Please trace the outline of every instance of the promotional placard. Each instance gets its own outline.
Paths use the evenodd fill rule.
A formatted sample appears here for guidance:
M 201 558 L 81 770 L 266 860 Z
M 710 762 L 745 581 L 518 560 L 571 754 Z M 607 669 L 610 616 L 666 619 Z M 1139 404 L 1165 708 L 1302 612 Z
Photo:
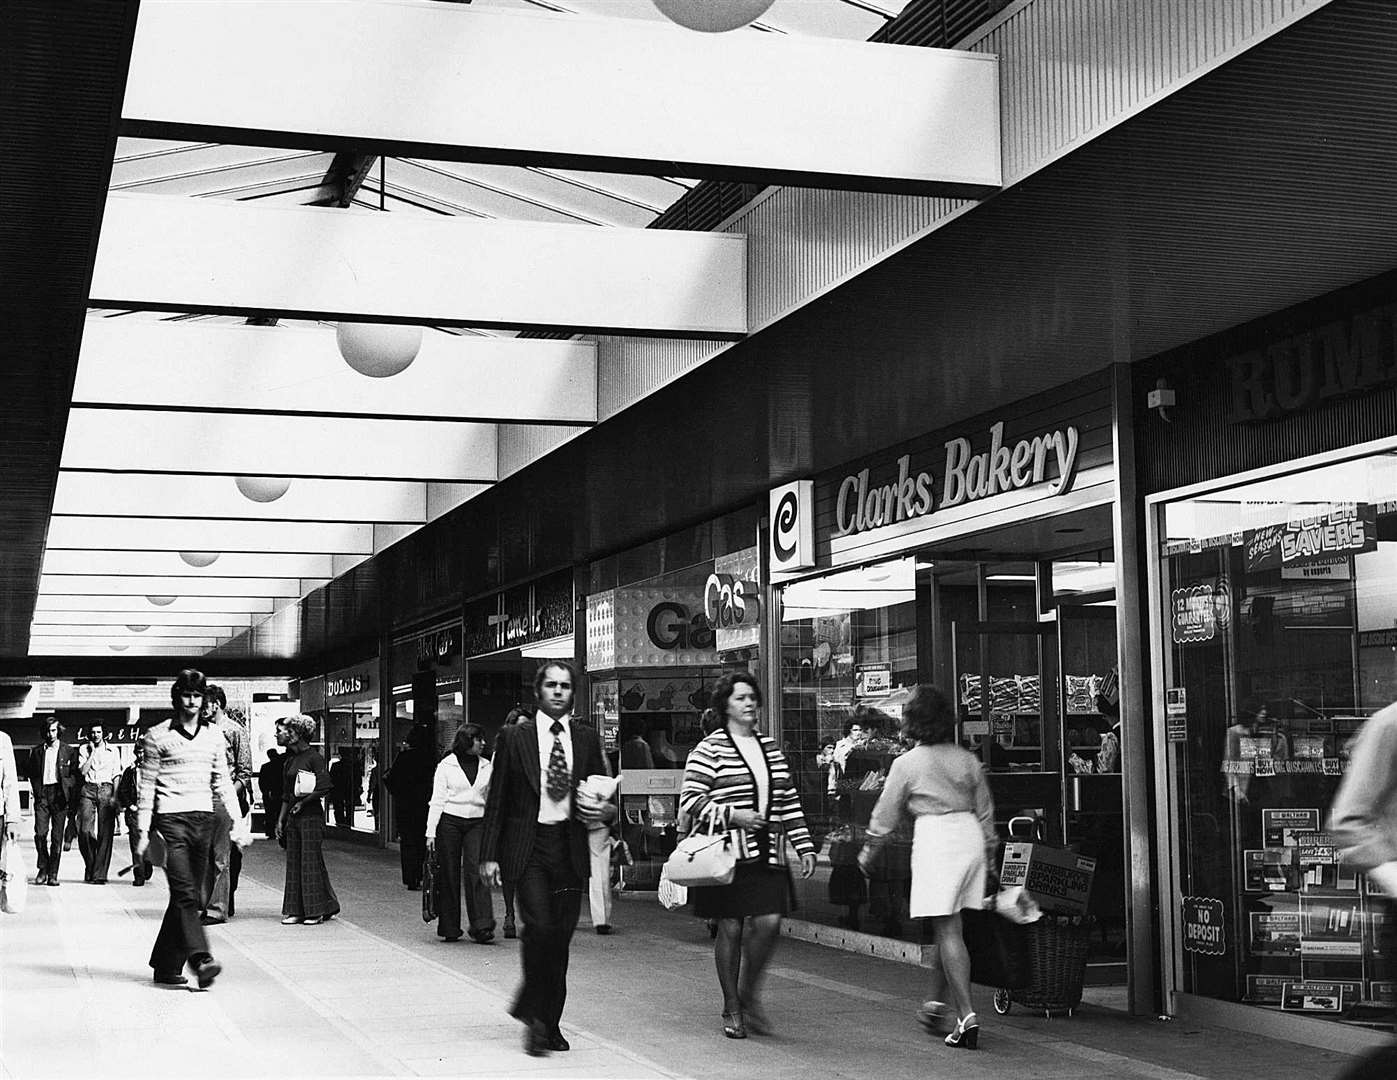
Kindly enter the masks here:
M 889 695 L 892 689 L 892 667 L 890 663 L 858 664 L 855 669 L 854 690 L 854 697 L 879 697 Z
M 1276 975 L 1246 975 L 1246 1000 L 1251 1004 L 1280 1006 L 1285 984 L 1290 980 L 1290 976 Z
M 1334 982 L 1300 981 L 1287 983 L 1283 987 L 1281 1006 L 1282 1010 L 1335 1014 L 1342 1013 L 1350 1002 L 1361 995 L 1361 982 Z
M 1168 742 L 1187 742 L 1187 689 L 1180 687 L 1165 689 L 1166 715 L 1166 738 Z
M 1291 957 L 1299 955 L 1301 943 L 1301 918 L 1297 909 L 1284 911 L 1254 912 L 1249 915 L 1250 952 L 1254 955 Z
M 1261 810 L 1263 839 L 1266 846 L 1286 846 L 1295 844 L 1294 834 L 1302 832 L 1317 832 L 1320 827 L 1320 812 L 1318 808 L 1271 808 Z
M 1220 956 L 1226 952 L 1226 942 L 1224 926 L 1224 908 L 1220 899 L 1186 896 L 1182 898 L 1182 937 L 1184 950 L 1207 955 Z
M 1247 573 L 1282 568 L 1333 564 L 1335 556 L 1377 550 L 1376 507 L 1363 503 L 1330 503 L 1323 512 L 1248 531 L 1245 547 Z

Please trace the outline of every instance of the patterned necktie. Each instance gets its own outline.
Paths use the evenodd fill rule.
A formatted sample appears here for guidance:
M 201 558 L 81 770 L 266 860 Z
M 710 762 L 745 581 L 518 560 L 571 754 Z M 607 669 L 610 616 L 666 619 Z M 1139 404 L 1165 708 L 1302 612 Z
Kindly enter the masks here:
M 561 722 L 555 720 L 551 726 L 550 730 L 554 737 L 553 745 L 549 757 L 546 778 L 546 791 L 551 801 L 560 802 L 565 798 L 570 788 L 570 778 L 565 753 L 560 736 L 563 729 Z

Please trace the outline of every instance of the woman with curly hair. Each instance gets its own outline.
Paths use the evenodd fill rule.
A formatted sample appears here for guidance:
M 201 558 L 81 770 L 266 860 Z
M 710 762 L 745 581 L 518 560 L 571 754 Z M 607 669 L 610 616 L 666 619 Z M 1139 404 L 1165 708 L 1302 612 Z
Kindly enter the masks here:
M 867 842 L 857 859 L 867 874 L 882 846 L 906 817 L 914 821 L 909 915 L 931 919 L 938 962 L 933 969 L 933 997 L 918 1010 L 918 1020 L 931 1034 L 944 1035 L 947 1046 L 976 1049 L 980 1025 L 973 1010 L 970 988 L 970 960 L 962 934 L 961 910 L 981 905 L 986 889 L 987 863 L 998 841 L 995 831 L 992 797 L 979 759 L 955 743 L 955 716 L 952 704 L 941 690 L 923 684 L 915 688 L 903 709 L 903 732 L 916 745 L 893 761 L 870 821 Z M 939 1000 L 948 984 L 956 1014 Z
M 309 745 L 317 730 L 317 722 L 309 716 L 299 715 L 277 721 L 276 741 L 285 748 L 283 804 L 275 835 L 287 853 L 282 923 L 315 925 L 327 921 L 340 912 L 340 906 L 329 880 L 323 857 L 325 819 L 323 798 L 332 788 L 324 757 Z

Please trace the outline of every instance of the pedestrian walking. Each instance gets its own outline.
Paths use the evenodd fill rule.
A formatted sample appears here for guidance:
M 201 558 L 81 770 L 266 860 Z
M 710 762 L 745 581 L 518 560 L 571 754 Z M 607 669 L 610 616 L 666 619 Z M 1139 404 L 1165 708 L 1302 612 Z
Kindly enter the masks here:
M 134 886 L 143 886 L 152 877 L 153 867 L 148 857 L 137 854 L 139 838 L 139 774 L 144 755 L 143 741 L 138 740 L 135 746 L 133 761 L 123 772 L 117 783 L 116 798 L 119 811 L 123 814 L 132 861 L 131 870 Z
M 328 921 L 340 912 L 340 906 L 330 882 L 323 858 L 325 819 L 323 797 L 332 790 L 324 757 L 309 744 L 317 729 L 317 722 L 310 716 L 298 715 L 281 719 L 276 726 L 277 742 L 286 748 L 283 779 L 283 802 L 276 835 L 287 851 L 282 923 L 314 925 Z
M 535 687 L 538 709 L 534 717 L 501 729 L 497 740 L 485 817 L 480 873 L 487 885 L 510 880 L 516 885 L 516 900 L 524 926 L 520 933 L 523 980 L 510 1013 L 524 1024 L 524 1050 L 533 1057 L 571 1049 L 559 1026 L 565 1002 L 570 943 L 579 917 L 582 890 L 591 870 L 586 827 L 592 821 L 610 821 L 616 816 L 616 804 L 584 798 L 576 793 L 577 783 L 589 775 L 606 773 L 605 752 L 598 732 L 572 717 L 578 675 L 569 662 L 547 661 L 536 672 Z
M 236 798 L 235 812 L 240 820 L 246 817 L 251 807 L 250 785 L 252 772 L 251 742 L 245 718 L 228 710 L 226 693 L 220 685 L 209 683 L 203 707 L 204 722 L 218 729 L 224 740 L 228 770 Z M 208 866 L 201 893 L 201 918 L 206 925 L 222 924 L 234 916 L 236 887 L 241 868 L 242 854 L 241 846 L 233 843 L 231 837 L 233 822 L 216 821 Z
M 1329 830 L 1334 833 L 1344 865 L 1364 873 L 1383 895 L 1371 894 L 1373 925 L 1377 940 L 1373 951 L 1382 956 L 1397 956 L 1397 893 L 1397 703 L 1381 710 L 1365 723 L 1350 745 L 1347 767 L 1331 807 Z M 1370 1053 L 1341 1074 L 1342 1080 L 1363 1080 L 1392 1077 L 1397 1063 L 1397 1047 L 1391 1044 Z
M 0 731 L 0 867 L 5 867 L 5 848 L 9 844 L 18 842 L 21 814 L 19 791 L 20 778 L 11 740 L 8 734 Z
M 426 823 L 436 763 L 431 729 L 426 724 L 415 724 L 406 737 L 405 748 L 398 753 L 385 777 L 385 782 L 393 798 L 393 812 L 399 838 L 402 881 L 407 889 L 416 890 L 421 887 L 425 854 Z
M 462 938 L 461 893 L 465 889 L 470 938 L 481 945 L 493 941 L 495 927 L 491 891 L 480 878 L 479 869 L 483 821 L 492 773 L 492 763 L 481 756 L 484 746 L 483 731 L 479 724 L 469 723 L 459 726 L 451 748 L 436 767 L 426 826 L 426 847 L 429 854 L 435 852 L 440 870 L 437 881 L 438 935 L 450 943 Z
M 868 825 L 867 841 L 857 859 L 868 874 L 880 849 L 906 817 L 913 819 L 912 875 L 909 916 L 931 920 L 938 963 L 932 973 L 932 997 L 918 1011 L 918 1020 L 933 1034 L 945 1035 L 945 1045 L 973 1050 L 978 1047 L 979 1023 L 971 1001 L 969 956 L 962 933 L 961 910 L 982 905 L 985 894 L 988 862 L 998 841 L 994 828 L 993 801 L 979 759 L 955 743 L 955 714 L 950 701 L 939 689 L 924 685 L 916 687 L 903 708 L 903 733 L 915 746 L 894 760 Z M 956 1011 L 954 1017 L 943 1000 L 948 990 Z
M 505 879 L 501 887 L 504 909 L 504 916 L 502 928 L 504 938 L 513 939 L 517 938 L 518 929 L 515 900 L 515 883 Z M 502 726 L 509 727 L 531 718 L 536 710 L 518 704 L 506 715 Z
M 60 738 L 60 724 L 51 717 L 44 725 L 44 742 L 30 750 L 24 771 L 33 795 L 33 818 L 36 854 L 36 885 L 58 886 L 61 857 L 64 849 L 64 832 L 70 803 L 76 806 L 80 779 L 77 769 L 77 749 Z
M 169 889 L 168 905 L 149 960 L 156 984 L 174 986 L 188 984 L 182 969 L 188 964 L 200 989 L 207 989 L 223 968 L 211 954 L 199 915 L 200 887 L 206 872 L 215 817 L 237 815 L 236 799 L 227 771 L 225 742 L 220 732 L 205 723 L 201 715 L 206 679 L 200 671 L 185 668 L 176 676 L 170 691 L 175 717 L 150 729 L 143 738 L 135 859 L 145 859 L 153 832 L 163 839 L 165 872 Z M 241 839 L 240 825 L 234 837 Z
M 264 821 L 264 832 L 268 838 L 274 839 L 283 799 L 283 759 L 275 748 L 271 748 L 267 750 L 267 760 L 260 768 L 258 774 L 258 786 L 263 805 Z
M 736 672 L 718 681 L 710 699 L 719 726 L 690 751 L 680 795 L 681 813 L 692 823 L 708 818 L 732 834 L 738 861 L 734 878 L 729 885 L 691 888 L 689 893 L 696 917 L 716 921 L 715 964 L 723 999 L 723 1035 L 736 1040 L 773 1031 L 760 999 L 761 981 L 779 936 L 781 917 L 794 909 L 787 843 L 799 853 L 802 878 L 809 878 L 816 868 L 816 851 L 803 817 L 788 762 L 776 742 L 758 732 L 763 695 L 755 677 L 749 672 Z
M 97 723 L 89 727 L 86 748 L 79 761 L 79 772 L 82 781 L 79 800 L 79 825 L 78 842 L 85 869 L 84 882 L 101 885 L 107 884 L 117 815 L 116 783 L 122 772 L 120 753 L 107 741 L 103 724 Z

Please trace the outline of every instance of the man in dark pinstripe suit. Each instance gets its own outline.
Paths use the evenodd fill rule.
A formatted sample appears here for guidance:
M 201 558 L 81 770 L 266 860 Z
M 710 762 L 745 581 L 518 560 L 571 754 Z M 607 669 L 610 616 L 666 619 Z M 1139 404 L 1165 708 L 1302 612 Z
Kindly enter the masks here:
M 524 1050 L 534 1057 L 570 1048 L 558 1027 L 565 999 L 570 942 L 579 917 L 581 898 L 591 871 L 586 823 L 614 819 L 615 803 L 594 804 L 576 796 L 577 782 L 590 775 L 608 773 L 599 733 L 571 716 L 578 675 L 569 663 L 551 660 L 543 665 L 534 678 L 538 706 L 534 718 L 500 729 L 494 752 L 492 780 L 485 813 L 479 871 L 486 883 L 513 882 L 519 914 L 523 981 L 510 1013 L 524 1024 Z

